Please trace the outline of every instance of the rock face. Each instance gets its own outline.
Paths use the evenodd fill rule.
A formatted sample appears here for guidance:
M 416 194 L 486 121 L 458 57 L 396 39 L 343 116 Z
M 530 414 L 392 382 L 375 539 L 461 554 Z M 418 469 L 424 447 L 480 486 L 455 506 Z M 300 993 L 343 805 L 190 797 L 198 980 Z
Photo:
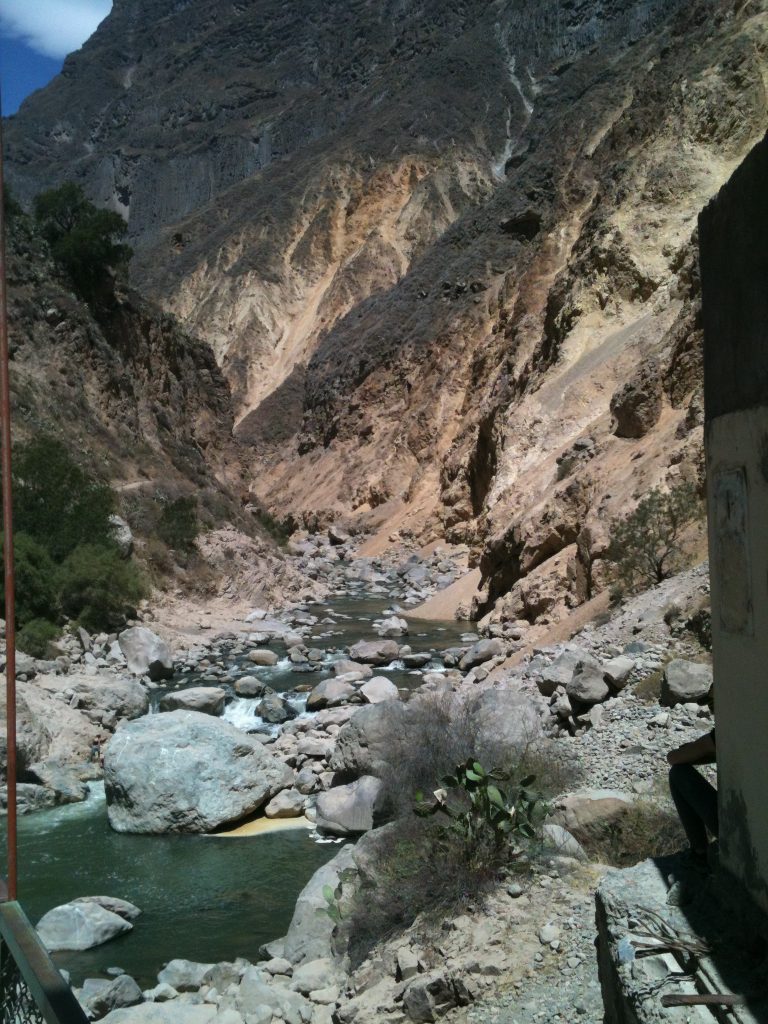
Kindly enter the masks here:
M 137 675 L 148 674 L 153 681 L 172 677 L 174 669 L 170 650 L 165 642 L 156 634 L 145 627 L 136 626 L 123 631 L 119 636 L 118 640 L 130 671 Z
M 640 438 L 646 435 L 658 421 L 662 410 L 663 391 L 659 364 L 654 358 L 641 365 L 633 378 L 614 393 L 610 403 L 610 410 L 614 420 L 613 432 L 619 437 L 630 438 Z
M 391 751 L 391 738 L 400 727 L 406 712 L 400 701 L 387 701 L 365 707 L 355 713 L 350 721 L 340 731 L 329 764 L 331 770 L 353 778 L 363 775 L 381 775 Z
M 341 889 L 340 875 L 354 866 L 352 845 L 343 847 L 335 857 L 315 873 L 297 898 L 294 913 L 283 944 L 284 955 L 293 965 L 333 956 L 334 950 L 333 942 L 334 921 L 322 911 L 328 906 L 324 894 L 324 889 L 327 885 L 335 892 Z
M 206 832 L 255 812 L 290 781 L 291 770 L 266 752 L 261 744 L 223 721 L 193 711 L 174 711 L 121 725 L 108 745 L 105 754 L 105 784 L 110 824 L 116 831 L 147 833 L 180 832 Z
M 368 831 L 374 826 L 374 817 L 382 785 L 380 780 L 371 776 L 363 776 L 350 784 L 336 787 L 318 795 L 316 807 L 316 826 L 321 831 L 342 836 L 353 835 Z
M 135 248 L 132 276 L 212 346 L 204 359 L 187 346 L 184 357 L 199 373 L 148 373 L 118 345 L 98 393 L 118 391 L 135 431 L 151 419 L 153 440 L 167 445 L 155 407 L 183 410 L 189 393 L 199 414 L 180 423 L 176 457 L 203 458 L 211 422 L 232 417 L 220 374 L 227 376 L 256 493 L 281 517 L 389 530 L 404 523 L 417 541 L 441 535 L 479 550 L 482 578 L 474 610 L 533 622 L 560 616 L 606 585 L 604 549 L 589 539 L 597 513 L 607 524 L 639 493 L 680 473 L 695 474 L 702 446 L 696 411 L 700 385 L 698 277 L 692 240 L 697 214 L 764 130 L 766 57 L 755 5 L 719 0 L 548 0 L 500 5 L 425 3 L 400 9 L 296 0 L 227 4 L 212 29 L 208 1 L 123 0 L 50 86 L 32 96 L 7 126 L 8 175 L 22 201 L 75 175 L 98 204 L 125 213 Z M 86 318 L 65 333 L 74 355 L 87 354 L 93 324 Z M 150 398 L 142 405 L 128 394 L 137 370 Z M 36 314 L 28 338 L 40 339 L 49 325 Z M 607 422 L 611 394 L 618 436 Z M 201 393 L 215 393 L 220 402 L 201 405 Z

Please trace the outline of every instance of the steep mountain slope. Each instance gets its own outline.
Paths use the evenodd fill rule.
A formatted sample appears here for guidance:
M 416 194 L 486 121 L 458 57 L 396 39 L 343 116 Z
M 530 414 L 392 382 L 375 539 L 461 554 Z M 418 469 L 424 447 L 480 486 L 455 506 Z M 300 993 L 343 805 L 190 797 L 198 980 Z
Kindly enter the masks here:
M 211 5 L 195 0 L 117 0 L 112 14 L 48 89 L 31 98 L 8 126 L 9 172 L 19 195 L 27 198 L 42 187 L 75 175 L 96 200 L 125 212 L 136 244 L 133 277 L 211 343 L 237 401 L 237 437 L 251 449 L 253 488 L 279 513 L 310 524 L 344 514 L 381 531 L 469 542 L 484 574 L 475 607 L 509 618 L 552 616 L 604 585 L 607 524 L 651 485 L 700 472 L 698 288 L 693 236 L 697 212 L 766 129 L 767 0 L 538 0 L 288 3 L 257 0 Z

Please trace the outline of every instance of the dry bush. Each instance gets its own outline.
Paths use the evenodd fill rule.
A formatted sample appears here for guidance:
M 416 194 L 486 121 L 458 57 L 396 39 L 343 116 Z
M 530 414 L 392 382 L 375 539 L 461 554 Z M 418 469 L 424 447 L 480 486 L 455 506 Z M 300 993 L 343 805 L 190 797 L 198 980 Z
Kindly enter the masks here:
M 628 867 L 649 858 L 669 855 L 685 847 L 688 843 L 675 811 L 651 800 L 637 800 L 633 806 L 613 822 L 593 831 L 582 839 L 582 844 L 590 855 L 600 862 L 619 867 Z
M 427 918 L 438 917 L 481 901 L 485 893 L 510 869 L 527 870 L 527 858 L 520 858 L 521 852 L 534 856 L 539 844 L 516 835 L 502 845 L 495 841 L 491 832 L 472 841 L 441 819 L 417 817 L 414 812 L 415 795 L 419 790 L 428 796 L 440 785 L 440 779 L 471 757 L 503 774 L 506 780 L 499 783 L 509 794 L 526 775 L 537 775 L 532 788 L 545 798 L 572 787 L 575 781 L 564 762 L 548 757 L 545 745 L 532 740 L 513 748 L 490 744 L 480 735 L 466 702 L 448 690 L 414 696 L 389 739 L 388 767 L 383 777 L 387 811 L 394 820 L 381 834 L 366 869 L 366 879 L 358 891 L 345 924 L 349 937 L 350 956 L 355 964 L 361 962 L 376 943 L 409 927 L 420 914 Z
M 430 792 L 438 786 L 439 779 L 472 756 L 489 770 L 495 770 L 511 781 L 532 774 L 536 776 L 535 788 L 546 799 L 574 787 L 578 769 L 550 755 L 551 741 L 533 735 L 515 748 L 491 741 L 477 726 L 470 706 L 459 695 L 446 690 L 414 695 L 408 704 L 405 717 L 398 720 L 387 743 L 390 752 L 386 772 L 382 775 L 384 803 L 395 818 L 412 813 L 414 795 L 417 791 Z
M 664 668 L 655 671 L 638 682 L 634 687 L 634 692 L 637 697 L 645 703 L 652 704 L 660 702 L 661 696 L 662 681 L 664 674 Z

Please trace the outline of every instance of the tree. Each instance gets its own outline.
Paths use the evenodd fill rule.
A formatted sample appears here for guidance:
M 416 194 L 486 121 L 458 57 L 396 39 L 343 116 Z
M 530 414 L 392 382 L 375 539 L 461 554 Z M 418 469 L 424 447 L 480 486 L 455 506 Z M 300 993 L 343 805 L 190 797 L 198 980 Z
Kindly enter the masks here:
M 58 612 L 58 600 L 55 582 L 55 566 L 47 550 L 32 537 L 22 532 L 17 532 L 14 537 L 15 603 L 17 625 L 23 625 L 34 619 L 55 619 Z M 4 591 L 0 591 L 0 610 L 6 618 L 5 599 Z M 0 533 L 0 552 L 3 538 Z M 4 562 L 4 558 L 0 558 L 0 562 Z
M 609 554 L 615 565 L 615 578 L 622 587 L 630 592 L 659 583 L 679 569 L 686 559 L 680 541 L 687 526 L 703 517 L 703 507 L 694 485 L 684 481 L 666 492 L 657 487 L 651 490 L 625 519 L 613 521 L 611 527 L 612 540 Z
M 46 435 L 37 435 L 29 441 L 19 444 L 14 451 L 13 472 L 14 522 L 18 531 L 28 534 L 46 549 L 55 562 L 59 562 L 80 544 L 88 542 L 108 546 L 114 543 L 109 518 L 114 509 L 114 496 L 109 486 L 93 479 L 73 461 L 66 448 L 60 441 Z
M 76 292 L 88 302 L 96 297 L 109 279 L 109 271 L 125 267 L 132 253 L 131 247 L 121 243 L 127 232 L 127 225 L 123 218 L 115 212 L 98 208 L 88 201 L 79 185 L 68 181 L 58 188 L 46 191 L 37 196 L 34 203 L 34 214 L 43 235 L 49 243 L 54 260 L 69 278 Z
M 90 631 L 109 630 L 119 627 L 129 614 L 135 614 L 135 606 L 146 594 L 144 579 L 133 564 L 121 558 L 117 550 L 97 545 L 86 544 L 78 547 L 64 560 L 57 573 L 59 597 L 63 613 Z

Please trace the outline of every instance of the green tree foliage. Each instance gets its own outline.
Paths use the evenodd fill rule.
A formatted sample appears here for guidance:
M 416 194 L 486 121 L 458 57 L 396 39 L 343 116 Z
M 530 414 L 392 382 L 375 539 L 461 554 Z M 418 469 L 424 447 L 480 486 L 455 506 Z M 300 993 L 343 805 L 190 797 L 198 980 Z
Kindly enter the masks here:
M 18 649 L 34 658 L 45 658 L 49 656 L 52 643 L 60 633 L 60 629 L 54 624 L 46 619 L 34 618 L 27 623 L 17 632 L 16 645 Z
M 95 480 L 75 463 L 62 443 L 46 435 L 38 435 L 29 441 L 18 445 L 14 451 L 13 467 L 14 524 L 16 530 L 27 534 L 46 548 L 54 561 L 59 562 L 81 543 L 109 545 L 114 544 L 109 518 L 114 509 L 114 496 L 109 486 Z
M 109 279 L 109 270 L 118 270 L 126 265 L 132 253 L 130 247 L 121 242 L 127 232 L 127 226 L 120 214 L 98 208 L 87 200 L 80 186 L 72 182 L 67 182 L 58 188 L 49 190 L 37 196 L 34 203 L 34 214 L 43 235 L 49 243 L 55 261 L 68 277 L 76 292 L 88 302 L 96 297 Z
M 120 626 L 145 594 L 145 586 L 141 575 L 132 563 L 122 559 L 115 548 L 86 544 L 78 547 L 65 559 L 57 574 L 59 598 L 63 613 L 68 617 L 76 620 L 85 628 L 92 631 L 109 630 Z
M 611 528 L 611 548 L 609 554 L 615 564 L 615 579 L 622 589 L 633 592 L 659 583 L 680 569 L 685 562 L 682 540 L 685 529 L 703 516 L 703 505 L 693 484 L 684 482 L 665 492 L 658 487 L 651 490 L 625 519 L 613 521 Z
M 22 625 L 38 618 L 50 618 L 55 615 L 58 603 L 55 582 L 55 565 L 47 550 L 32 537 L 24 533 L 16 533 L 14 537 L 15 597 L 17 623 Z M 6 617 L 5 594 L 3 588 L 0 604 L 3 617 Z
M 157 532 L 162 541 L 176 551 L 191 551 L 199 530 L 199 525 L 197 511 L 197 499 L 193 496 L 177 498 L 165 506 L 158 521 Z
M 108 486 L 95 480 L 73 461 L 63 443 L 42 434 L 16 447 L 13 463 L 14 491 L 14 553 L 16 584 L 16 624 L 20 627 L 18 647 L 38 657 L 58 630 L 55 624 L 62 621 L 62 615 L 77 620 L 89 630 L 112 629 L 122 624 L 127 614 L 145 594 L 145 583 L 133 563 L 122 559 L 115 543 L 109 518 L 114 508 L 114 495 Z

